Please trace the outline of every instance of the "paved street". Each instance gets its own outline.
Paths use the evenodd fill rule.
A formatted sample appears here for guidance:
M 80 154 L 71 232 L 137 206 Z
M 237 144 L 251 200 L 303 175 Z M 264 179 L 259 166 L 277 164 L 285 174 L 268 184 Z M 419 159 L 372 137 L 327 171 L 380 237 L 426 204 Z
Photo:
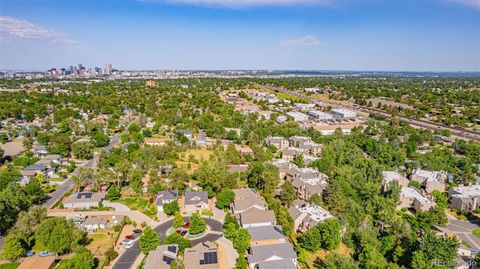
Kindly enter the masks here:
M 130 269 L 134 263 L 137 257 L 141 252 L 138 241 L 137 241 L 132 248 L 128 249 L 121 255 L 117 261 L 113 266 L 112 269 Z M 192 246 L 202 242 L 210 241 L 214 241 L 221 237 L 220 233 L 223 229 L 223 225 L 220 221 L 213 219 L 203 218 L 210 229 L 210 232 L 205 236 L 198 239 L 191 240 Z M 160 235 L 161 241 L 166 237 L 166 233 L 172 225 L 173 220 L 170 220 L 161 224 L 153 229 Z M 184 217 L 184 221 L 188 221 L 190 219 L 188 217 Z
M 44 207 L 50 208 L 62 198 L 73 186 L 73 182 L 71 178 L 78 171 L 78 167 L 72 174 L 70 174 L 63 184 L 55 191 L 49 194 L 47 199 L 43 203 Z M 109 144 L 105 147 L 101 150 L 107 152 L 117 146 L 120 141 L 121 136 L 125 131 L 124 132 L 117 134 L 111 138 Z M 86 162 L 81 166 L 92 169 L 97 169 L 100 154 L 96 153 L 94 156 L 94 158 Z M 138 119 L 134 120 L 138 122 Z
M 471 247 L 477 249 L 475 250 L 480 250 L 480 238 L 472 234 L 472 230 L 480 228 L 480 221 L 470 222 L 463 221 L 454 219 L 449 216 L 449 222 L 446 227 L 440 229 L 446 232 L 449 232 L 455 234 L 463 241 L 467 242 Z

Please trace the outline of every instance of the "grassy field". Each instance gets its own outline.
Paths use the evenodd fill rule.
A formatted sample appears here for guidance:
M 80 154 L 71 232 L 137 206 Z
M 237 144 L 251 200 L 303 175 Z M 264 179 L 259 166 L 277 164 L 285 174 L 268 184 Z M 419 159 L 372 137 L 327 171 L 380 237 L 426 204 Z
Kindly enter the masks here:
M 113 230 L 109 229 L 99 229 L 96 233 L 86 235 L 89 242 L 86 248 L 92 252 L 94 256 L 99 258 L 99 259 L 103 258 L 106 251 L 114 246 L 116 238 L 118 233 Z
M 276 93 L 277 97 L 285 99 L 290 101 L 294 103 L 308 103 L 308 100 L 306 99 L 297 97 L 292 95 L 281 93 Z
M 8 263 L 6 264 L 2 264 L 0 265 L 0 269 L 17 269 L 15 268 L 19 267 L 20 264 L 18 263 Z
M 136 210 L 141 211 L 146 209 L 149 203 L 150 202 L 146 199 L 142 198 L 136 198 L 130 197 L 128 198 L 121 198 L 117 200 L 113 201 L 116 202 L 118 202 L 123 204 L 130 208 L 132 210 Z
M 198 169 L 200 163 L 204 161 L 209 159 L 213 152 L 212 150 L 204 149 L 193 149 L 180 153 L 180 160 L 175 163 L 179 167 L 183 167 L 190 174 L 191 174 Z
M 317 258 L 322 260 L 325 259 L 325 258 L 328 253 L 328 251 L 324 250 L 320 250 L 314 253 L 308 253 L 307 259 L 307 263 L 310 268 L 315 268 L 314 266 L 314 262 Z M 345 244 L 341 243 L 338 249 L 334 250 L 336 252 L 342 255 L 346 256 L 350 256 L 350 253 L 351 251 Z
M 476 229 L 472 231 L 473 234 L 479 238 L 480 238 L 480 228 L 478 229 Z

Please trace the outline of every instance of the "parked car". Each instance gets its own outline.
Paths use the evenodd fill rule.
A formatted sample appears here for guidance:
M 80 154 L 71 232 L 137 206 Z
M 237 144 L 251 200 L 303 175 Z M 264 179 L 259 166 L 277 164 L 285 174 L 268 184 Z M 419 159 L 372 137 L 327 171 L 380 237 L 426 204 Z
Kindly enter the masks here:
M 142 233 L 142 230 L 140 229 L 135 229 L 134 228 L 133 233 L 140 234 Z
M 130 248 L 134 245 L 135 241 L 131 240 L 125 244 L 124 246 L 127 250 L 128 249 Z
M 135 236 L 133 235 L 126 235 L 125 238 L 130 240 L 134 240 L 135 238 Z
M 48 251 L 41 251 L 39 254 L 40 257 L 54 256 L 54 253 L 52 253 Z
M 176 233 L 179 234 L 183 231 L 180 230 L 176 230 Z
M 184 229 L 188 229 L 190 224 L 188 223 L 190 222 L 186 222 L 183 226 Z
M 35 253 L 33 250 L 30 250 L 25 253 L 24 254 L 25 257 L 30 257 L 36 254 Z
M 185 236 L 188 232 L 187 230 L 183 230 L 180 234 L 181 236 Z

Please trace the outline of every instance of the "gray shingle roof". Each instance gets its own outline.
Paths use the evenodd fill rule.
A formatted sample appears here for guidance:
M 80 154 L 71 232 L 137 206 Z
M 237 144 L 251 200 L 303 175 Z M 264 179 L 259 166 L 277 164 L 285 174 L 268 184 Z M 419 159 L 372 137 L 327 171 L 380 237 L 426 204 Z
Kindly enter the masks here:
M 185 204 L 188 205 L 193 205 L 203 202 L 208 204 L 208 192 L 206 191 L 197 191 L 199 192 L 186 191 L 185 194 Z
M 260 227 L 251 227 L 247 228 L 248 231 L 251 237 L 252 242 L 253 241 L 272 240 L 277 240 L 285 238 L 285 236 L 282 231 L 281 227 L 277 226 L 262 226 Z
M 291 259 L 284 259 L 280 260 L 266 261 L 258 263 L 258 269 L 295 269 L 297 268 L 294 263 Z
M 271 258 L 271 257 L 276 256 L 282 259 L 296 259 L 297 257 L 292 245 L 289 243 L 284 243 L 280 244 L 267 245 L 251 246 L 251 253 L 248 257 L 248 263 L 256 263 L 264 261 Z

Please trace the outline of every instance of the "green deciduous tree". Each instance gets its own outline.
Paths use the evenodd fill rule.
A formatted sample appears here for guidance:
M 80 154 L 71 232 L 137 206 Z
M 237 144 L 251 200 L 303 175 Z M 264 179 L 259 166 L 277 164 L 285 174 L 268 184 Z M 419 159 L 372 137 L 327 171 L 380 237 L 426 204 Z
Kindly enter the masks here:
M 293 185 L 290 181 L 285 181 L 285 183 L 281 186 L 280 199 L 285 206 L 290 207 L 293 201 L 297 199 L 297 196 L 296 191 Z
M 206 228 L 206 225 L 205 220 L 204 220 L 200 217 L 199 213 L 193 213 L 189 220 L 190 224 L 189 229 L 189 233 L 195 235 L 195 234 L 199 234 L 204 232 Z
M 94 256 L 90 251 L 83 247 L 79 247 L 76 251 L 72 258 L 68 259 L 61 263 L 60 264 L 58 268 L 61 269 L 91 269 L 96 268 L 95 260 Z
M 169 216 L 176 214 L 177 211 L 178 213 L 180 209 L 179 206 L 178 201 L 174 201 L 167 203 L 163 204 L 163 209 L 164 213 L 168 215 Z
M 172 225 L 175 228 L 179 228 L 183 226 L 184 225 L 184 221 L 179 211 L 175 212 L 175 213 Z
M 227 188 L 223 188 L 217 195 L 216 200 L 216 207 L 222 209 L 229 207 L 232 202 L 233 202 L 235 194 L 234 193 L 231 189 Z
M 179 248 L 179 252 L 182 252 L 187 248 L 191 247 L 191 242 L 187 239 L 176 233 L 172 233 L 165 238 L 163 243 L 166 244 L 178 244 Z
M 40 248 L 56 253 L 61 254 L 69 252 L 76 248 L 78 246 L 78 242 L 83 238 L 83 233 L 77 228 L 72 220 L 68 220 L 68 221 L 64 218 L 49 218 L 51 219 L 46 219 L 40 223 L 40 225 L 35 234 L 35 239 L 36 243 Z
M 7 260 L 13 261 L 20 257 L 21 255 L 25 253 L 26 250 L 22 244 L 22 240 L 16 235 L 12 233 L 8 234 L 5 238 L 2 254 L 3 258 Z
M 160 239 L 157 233 L 150 227 L 146 227 L 143 232 L 139 239 L 140 247 L 140 248 L 144 254 L 148 254 L 148 252 L 155 250 L 160 243 Z

